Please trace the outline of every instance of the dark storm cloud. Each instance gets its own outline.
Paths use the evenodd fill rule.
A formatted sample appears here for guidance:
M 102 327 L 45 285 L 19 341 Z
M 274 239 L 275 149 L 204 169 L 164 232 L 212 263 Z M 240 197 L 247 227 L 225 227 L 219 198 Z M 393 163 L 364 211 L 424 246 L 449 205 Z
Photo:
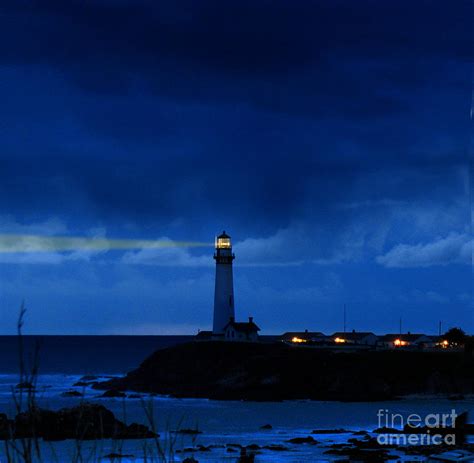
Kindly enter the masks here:
M 2 23 L 0 39 L 9 45 L 0 51 L 0 62 L 6 65 L 32 65 L 49 66 L 62 73 L 82 90 L 102 94 L 125 95 L 137 87 L 171 100 L 220 104 L 224 102 L 249 104 L 267 111 L 313 118 L 366 119 L 410 113 L 414 107 L 409 92 L 428 85 L 436 92 L 439 85 L 468 88 L 469 84 L 465 78 L 471 59 L 469 2 L 459 2 L 449 7 L 441 2 L 332 2 L 231 2 L 223 4 L 210 1 L 151 2 L 9 1 L 1 3 Z
M 0 64 L 24 71 L 17 80 L 11 76 L 2 87 L 5 93 L 18 93 L 3 110 L 5 133 L 13 139 L 12 147 L 3 148 L 1 178 L 2 206 L 6 209 L 17 207 L 63 212 L 65 197 L 83 210 L 103 216 L 169 219 L 175 215 L 230 220 L 237 210 L 250 219 L 286 226 L 293 217 L 324 210 L 325 217 L 333 213 L 331 205 L 350 195 L 353 201 L 381 195 L 401 199 L 429 194 L 442 197 L 442 187 L 465 160 L 463 135 L 467 134 L 470 54 L 468 2 L 458 2 L 455 7 L 433 2 L 266 2 L 237 2 L 59 1 L 3 1 L 0 40 L 10 45 L 0 50 Z M 44 72 L 44 81 L 29 93 L 48 95 L 39 102 L 28 93 L 28 69 Z M 48 73 L 65 77 L 69 87 L 48 79 Z M 76 123 L 83 132 L 64 135 Z M 375 189 L 362 179 L 373 181 L 377 174 Z M 447 143 L 439 143 L 438 135 L 446 135 Z
M 38 64 L 56 67 L 83 89 L 101 93 L 125 93 L 137 78 L 144 78 L 153 92 L 182 99 L 248 101 L 272 110 L 312 114 L 321 106 L 345 104 L 348 113 L 366 116 L 403 111 L 407 107 L 389 90 L 395 86 L 418 86 L 433 79 L 433 61 L 459 60 L 468 63 L 470 58 L 470 43 L 465 31 L 469 29 L 469 2 L 459 2 L 454 6 L 424 2 L 311 2 L 231 2 L 223 4 L 210 1 L 152 2 L 91 2 L 73 1 L 19 2 L 3 2 L 2 42 L 12 44 L 3 48 L 0 58 L 4 64 Z M 352 104 L 348 97 L 362 103 L 369 96 L 371 104 Z M 294 87 L 289 93 L 288 84 Z
M 102 68 L 104 64 L 116 64 L 128 59 L 133 63 L 146 63 L 152 67 L 157 64 L 156 59 L 167 58 L 192 62 L 214 69 L 246 72 L 254 75 L 258 71 L 286 73 L 289 69 L 298 68 L 317 61 L 326 52 L 338 52 L 355 57 L 377 58 L 397 53 L 405 59 L 424 55 L 469 60 L 471 49 L 466 36 L 470 23 L 469 13 L 470 2 L 465 1 L 449 7 L 442 2 L 384 2 L 368 1 L 356 4 L 344 1 L 291 3 L 283 1 L 241 1 L 222 4 L 211 1 L 146 2 L 142 1 L 118 2 L 48 1 L 38 2 L 14 0 L 1 3 L 5 21 L 4 34 L 18 39 L 16 48 L 20 53 L 4 51 L 4 55 L 18 61 L 49 62 L 63 65 L 83 59 Z M 105 62 L 101 59 L 105 54 L 109 59 Z M 24 29 L 15 29 L 19 26 L 29 26 Z

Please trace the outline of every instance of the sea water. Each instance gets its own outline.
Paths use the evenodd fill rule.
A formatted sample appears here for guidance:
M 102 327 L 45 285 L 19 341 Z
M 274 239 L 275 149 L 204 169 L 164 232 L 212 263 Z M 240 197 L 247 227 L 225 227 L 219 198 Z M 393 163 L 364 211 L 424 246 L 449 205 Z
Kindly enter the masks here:
M 214 401 L 203 399 L 180 399 L 142 394 L 140 398 L 101 398 L 102 391 L 72 386 L 85 374 L 96 374 L 102 379 L 115 375 L 120 376 L 144 359 L 154 348 L 183 341 L 183 338 L 149 339 L 115 337 L 111 340 L 87 338 L 87 348 L 82 348 L 78 339 L 62 339 L 63 353 L 57 351 L 61 340 L 43 339 L 43 358 L 44 372 L 39 375 L 37 383 L 37 398 L 39 406 L 54 410 L 77 405 L 84 401 L 102 404 L 113 412 L 117 418 L 128 423 L 136 422 L 150 424 L 144 409 L 152 409 L 161 446 L 166 449 L 172 444 L 175 451 L 200 445 L 223 446 L 207 452 L 176 453 L 174 461 L 179 462 L 192 455 L 201 463 L 212 462 L 236 462 L 239 452 L 228 452 L 226 444 L 266 446 L 276 444 L 288 447 L 287 451 L 278 452 L 262 449 L 257 456 L 256 462 L 316 462 L 333 461 L 337 459 L 324 453 L 331 444 L 345 442 L 354 436 L 352 432 L 363 430 L 371 431 L 379 426 L 377 413 L 381 409 L 407 416 L 414 413 L 424 416 L 433 413 L 449 413 L 454 409 L 459 413 L 467 410 L 474 417 L 474 399 L 452 401 L 442 398 L 414 398 L 386 402 L 352 403 L 311 401 L 256 402 L 234 401 Z M 145 451 L 144 445 L 154 449 L 155 441 L 128 440 L 123 442 L 104 441 L 84 442 L 81 451 L 86 461 L 107 461 L 100 458 L 111 453 L 134 455 L 120 460 L 123 462 L 142 462 Z M 0 374 L 0 411 L 12 417 L 16 413 L 11 394 L 19 380 L 13 364 L 14 355 L 4 351 Z M 72 461 L 76 452 L 73 440 L 41 444 L 42 462 Z M 289 438 L 313 436 L 318 441 L 317 445 L 288 443 Z M 198 428 L 202 433 L 195 436 L 174 434 L 175 429 Z M 314 429 L 347 429 L 345 434 L 311 434 Z M 62 397 L 63 392 L 77 390 L 84 394 L 83 398 Z M 0 344 L 6 345 L 10 342 L 10 349 L 15 350 L 14 338 L 8 341 L 0 339 Z M 0 447 L 0 463 L 5 459 L 5 449 Z M 259 428 L 269 423 L 273 429 L 265 430 Z M 119 368 L 116 357 L 123 353 Z M 94 347 L 101 350 L 91 357 Z M 68 354 L 70 361 L 66 363 L 64 359 Z

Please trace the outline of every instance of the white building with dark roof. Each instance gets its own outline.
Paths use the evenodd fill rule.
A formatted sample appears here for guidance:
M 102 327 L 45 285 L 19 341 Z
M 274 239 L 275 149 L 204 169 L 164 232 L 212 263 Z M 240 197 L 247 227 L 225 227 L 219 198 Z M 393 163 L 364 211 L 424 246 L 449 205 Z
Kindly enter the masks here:
M 388 334 L 379 337 L 378 342 L 379 347 L 391 348 L 422 348 L 428 346 L 432 344 L 432 340 L 429 336 L 422 334 L 415 334 L 408 333 L 404 334 Z
M 258 342 L 258 332 L 261 329 L 253 322 L 253 317 L 249 317 L 249 322 L 236 322 L 232 317 L 224 328 L 224 341 L 250 342 Z
M 351 344 L 371 346 L 376 346 L 378 338 L 374 333 L 370 332 L 357 332 L 354 330 L 349 332 L 338 332 L 334 333 L 331 337 L 332 341 L 338 344 Z
M 306 330 L 304 331 L 294 331 L 286 332 L 281 335 L 279 339 L 285 342 L 299 343 L 316 342 L 321 342 L 327 338 L 323 333 Z

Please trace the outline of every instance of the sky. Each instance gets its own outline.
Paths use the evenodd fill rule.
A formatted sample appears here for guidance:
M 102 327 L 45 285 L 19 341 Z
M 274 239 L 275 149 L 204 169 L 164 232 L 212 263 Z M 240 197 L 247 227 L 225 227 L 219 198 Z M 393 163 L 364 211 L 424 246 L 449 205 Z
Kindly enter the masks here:
M 211 327 L 215 264 L 212 257 L 214 236 L 225 229 L 232 237 L 235 255 L 234 272 L 236 318 L 252 316 L 265 334 L 307 329 L 329 333 L 343 329 L 343 306 L 347 312 L 347 328 L 381 333 L 398 332 L 401 317 L 403 331 L 437 333 L 440 320 L 444 330 L 457 325 L 474 334 L 472 294 L 469 145 L 471 125 L 472 75 L 471 3 L 414 0 L 248 1 L 63 0 L 53 1 L 2 0 L 0 7 L 0 222 L 0 334 L 15 334 L 19 306 L 24 299 L 27 309 L 24 332 L 46 334 L 192 334 Z M 54 247 L 70 237 L 100 240 L 101 246 Z M 12 250 L 4 243 L 13 237 L 22 245 Z M 182 241 L 202 246 L 173 246 Z M 145 245 L 156 240 L 166 246 Z

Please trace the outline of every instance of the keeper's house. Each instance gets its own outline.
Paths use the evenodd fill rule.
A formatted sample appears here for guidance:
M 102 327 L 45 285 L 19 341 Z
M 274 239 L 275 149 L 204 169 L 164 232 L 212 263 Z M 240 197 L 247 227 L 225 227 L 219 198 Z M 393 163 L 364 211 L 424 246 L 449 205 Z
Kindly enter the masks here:
M 258 342 L 258 332 L 260 329 L 253 321 L 253 317 L 249 317 L 249 322 L 236 322 L 232 316 L 224 329 L 224 341 L 251 342 Z
M 306 330 L 304 331 L 296 331 L 286 332 L 279 337 L 279 340 L 284 342 L 299 343 L 311 343 L 322 342 L 327 340 L 327 336 L 320 332 L 315 332 Z
M 433 341 L 430 337 L 423 334 L 414 334 L 408 333 L 406 334 L 389 334 L 379 337 L 378 344 L 379 347 L 392 349 L 403 348 L 408 348 L 421 349 L 427 347 L 431 345 Z

